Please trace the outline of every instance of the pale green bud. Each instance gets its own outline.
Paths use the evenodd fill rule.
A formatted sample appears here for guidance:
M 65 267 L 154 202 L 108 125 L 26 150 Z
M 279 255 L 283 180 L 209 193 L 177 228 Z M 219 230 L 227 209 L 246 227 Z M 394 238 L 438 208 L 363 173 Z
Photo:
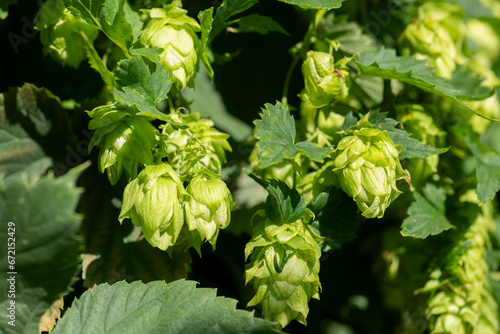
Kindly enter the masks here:
M 226 160 L 226 151 L 231 151 L 231 147 L 228 141 L 229 135 L 218 131 L 213 128 L 214 124 L 211 120 L 205 119 L 201 119 L 199 114 L 180 115 L 176 120 L 188 126 L 186 129 L 174 129 L 171 125 L 167 124 L 163 126 L 160 144 L 160 150 L 162 155 L 168 158 L 169 163 L 177 170 L 180 175 L 182 180 L 188 181 L 195 176 L 204 171 L 208 171 L 216 175 L 220 173 L 223 164 Z
M 363 216 L 368 218 L 383 217 L 385 210 L 396 196 L 401 193 L 396 186 L 396 180 L 408 177 L 407 173 L 403 170 L 398 158 L 400 147 L 394 144 L 386 132 L 372 127 L 366 116 L 357 125 L 345 132 L 345 136 L 339 143 L 332 157 L 334 170 L 337 174 L 339 184 L 342 190 L 354 199 Z
M 302 100 L 309 103 L 317 108 L 327 105 L 336 98 L 343 99 L 348 95 L 348 87 L 346 81 L 346 77 L 348 76 L 348 72 L 344 70 L 335 69 L 334 64 L 334 59 L 332 55 L 323 52 L 309 51 L 307 57 L 302 66 L 302 71 L 305 83 L 305 89 L 298 95 Z
M 246 270 L 246 283 L 253 279 L 256 294 L 248 304 L 250 306 L 262 303 L 264 318 L 277 322 L 284 328 L 291 320 L 295 319 L 304 324 L 309 311 L 308 302 L 311 298 L 319 299 L 319 291 L 321 287 L 319 280 L 319 259 L 321 255 L 319 244 L 322 240 L 310 230 L 307 224 L 300 219 L 290 224 L 275 224 L 269 218 L 255 226 L 253 239 L 247 244 L 245 251 L 246 259 L 252 254 L 251 261 Z
M 435 73 L 436 74 L 446 78 L 451 78 L 451 74 L 455 70 L 457 59 L 457 50 L 454 42 L 448 31 L 435 21 L 427 17 L 424 17 L 408 25 L 400 37 L 399 42 L 403 55 L 411 55 L 415 54 L 420 58 L 428 59 L 428 65 L 438 68 Z
M 167 164 L 163 163 L 159 165 L 149 165 L 132 181 L 125 187 L 123 198 L 123 203 L 119 218 L 120 222 L 129 217 L 134 225 L 141 227 L 145 238 L 151 245 L 160 249 L 165 250 L 176 243 L 184 223 L 184 213 L 182 207 L 182 202 L 186 192 L 180 179 L 176 172 Z
M 495 31 L 491 25 L 478 19 L 470 18 L 467 21 L 466 37 L 467 35 L 467 46 L 469 51 L 474 54 L 480 53 L 485 55 L 488 59 L 495 60 L 500 56 L 500 35 Z
M 98 30 L 90 25 L 82 21 L 79 17 L 75 16 L 66 8 L 62 0 L 50 0 L 43 4 L 35 20 L 35 26 L 40 32 L 40 36 L 44 54 L 50 54 L 53 59 L 60 62 L 61 64 L 71 66 L 76 68 L 86 57 L 85 47 L 86 43 L 82 34 L 85 34 L 91 44 L 98 35 Z
M 225 183 L 218 179 L 208 179 L 202 175 L 193 178 L 186 190 L 191 197 L 185 204 L 186 221 L 190 231 L 194 231 L 199 242 L 195 242 L 195 246 L 206 240 L 210 242 L 214 248 L 218 234 L 220 229 L 226 228 L 230 222 L 232 205 L 233 201 L 232 196 Z
M 317 143 L 319 147 L 331 146 L 339 140 L 340 140 L 340 136 L 339 132 L 341 126 L 344 122 L 345 116 L 339 114 L 333 111 L 329 111 L 324 109 L 317 109 L 307 102 L 301 102 L 301 122 L 305 131 L 305 140 Z
M 143 11 L 148 13 L 151 19 L 143 31 L 140 40 L 145 46 L 163 48 L 160 62 L 163 67 L 171 72 L 171 79 L 178 89 L 182 89 L 187 85 L 192 86 L 192 81 L 198 68 L 198 58 L 199 40 L 196 34 L 200 29 L 199 24 L 192 18 L 186 15 L 187 11 L 174 5 L 167 5 L 165 9 L 155 8 Z
M 465 34 L 466 30 L 463 18 L 463 7 L 452 3 L 433 1 L 426 1 L 418 8 L 419 18 L 423 19 L 427 18 L 436 22 L 448 32 L 458 49 L 460 46 Z
M 113 186 L 119 180 L 124 169 L 129 178 L 136 178 L 138 167 L 153 163 L 153 154 L 152 150 L 156 144 L 156 130 L 145 117 L 138 116 L 134 116 L 125 108 L 112 105 L 105 105 L 88 112 L 89 116 L 93 118 L 89 123 L 89 129 L 97 129 L 91 141 L 89 148 L 90 150 L 96 145 L 100 145 L 101 149 L 99 155 L 99 168 L 101 172 L 107 171 L 108 177 Z

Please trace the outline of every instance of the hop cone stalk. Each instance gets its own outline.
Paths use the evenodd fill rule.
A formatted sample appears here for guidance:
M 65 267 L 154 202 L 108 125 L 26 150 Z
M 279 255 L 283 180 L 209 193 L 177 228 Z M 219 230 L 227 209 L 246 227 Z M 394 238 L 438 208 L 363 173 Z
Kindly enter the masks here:
M 285 327 L 291 320 L 295 319 L 304 324 L 309 311 L 308 302 L 311 298 L 319 299 L 319 291 L 321 287 L 319 280 L 319 275 L 321 251 L 319 245 L 321 239 L 311 231 L 308 225 L 301 219 L 289 224 L 276 224 L 268 218 L 255 226 L 252 239 L 245 248 L 245 255 L 247 260 L 251 253 L 251 263 L 247 265 L 246 276 L 246 283 L 253 280 L 256 293 L 247 306 L 252 306 L 262 302 L 263 315 L 266 319 L 278 322 L 281 327 Z
M 115 184 L 120 178 L 124 169 L 129 178 L 136 178 L 138 166 L 148 165 L 153 163 L 153 156 L 152 149 L 156 144 L 156 128 L 144 117 L 138 116 L 134 116 L 125 108 L 112 105 L 106 105 L 88 112 L 89 116 L 93 118 L 89 123 L 89 129 L 97 129 L 91 141 L 89 148 L 90 150 L 96 145 L 100 145 L 101 149 L 99 155 L 99 168 L 102 173 L 107 172 L 111 184 Z
M 163 48 L 164 50 L 160 56 L 161 58 L 160 62 L 163 67 L 171 72 L 171 79 L 178 89 L 182 89 L 187 85 L 192 86 L 192 82 L 198 67 L 198 58 L 199 40 L 196 34 L 200 29 L 199 24 L 192 18 L 186 15 L 187 11 L 174 5 L 167 5 L 165 9 L 155 8 L 144 11 L 150 14 L 151 19 L 141 35 L 140 40 L 145 46 Z
M 160 249 L 165 250 L 176 243 L 184 223 L 184 215 L 182 204 L 186 191 L 179 177 L 173 169 L 168 165 L 164 163 L 159 165 L 152 165 L 148 166 L 132 181 L 125 187 L 123 198 L 123 203 L 119 218 L 120 222 L 129 217 L 134 225 L 141 227 L 145 238 L 151 245 Z
M 332 55 L 323 52 L 309 51 L 307 57 L 302 66 L 302 71 L 305 83 L 305 87 L 299 96 L 304 101 L 318 108 L 322 107 L 326 105 L 336 98 L 345 98 L 348 94 L 348 87 L 346 81 L 348 75 L 347 71 L 336 69 L 333 63 L 334 59 Z
M 160 144 L 160 149 L 162 156 L 167 157 L 171 166 L 178 171 L 180 176 L 183 181 L 188 181 L 201 172 L 208 172 L 218 175 L 221 171 L 222 166 L 226 159 L 225 151 L 231 151 L 231 147 L 228 142 L 229 135 L 218 131 L 213 128 L 214 123 L 207 119 L 201 119 L 199 114 L 182 115 L 177 120 L 188 126 L 186 129 L 174 129 L 171 125 L 167 124 L 163 127 Z
M 398 148 L 389 137 L 386 131 L 382 131 L 373 127 L 367 120 L 368 114 L 358 124 L 345 132 L 345 137 L 341 140 L 332 156 L 334 171 L 337 175 L 338 183 L 343 191 L 354 199 L 363 216 L 370 218 L 381 218 L 393 199 L 402 192 L 396 188 L 396 181 L 409 176 L 403 169 L 398 159 Z
M 467 247 L 465 251 L 460 257 L 458 264 L 451 272 L 451 277 L 443 277 L 441 270 L 437 268 L 431 275 L 431 279 L 425 287 L 440 286 L 434 292 L 428 301 L 427 316 L 430 321 L 430 328 L 433 334 L 443 333 L 466 334 L 470 333 L 487 334 L 499 333 L 500 328 L 498 317 L 498 306 L 493 296 L 489 282 L 488 267 L 486 260 L 486 246 L 489 245 L 488 226 L 495 223 L 491 216 L 492 208 L 491 202 L 482 207 L 482 211 L 475 219 L 458 243 L 458 247 Z
M 49 0 L 44 3 L 40 9 L 35 21 L 35 26 L 40 32 L 40 36 L 44 54 L 50 54 L 52 58 L 62 64 L 76 68 L 86 57 L 85 47 L 86 43 L 82 34 L 84 34 L 91 44 L 98 35 L 98 30 L 83 21 L 78 17 L 74 16 L 65 6 L 63 0 Z

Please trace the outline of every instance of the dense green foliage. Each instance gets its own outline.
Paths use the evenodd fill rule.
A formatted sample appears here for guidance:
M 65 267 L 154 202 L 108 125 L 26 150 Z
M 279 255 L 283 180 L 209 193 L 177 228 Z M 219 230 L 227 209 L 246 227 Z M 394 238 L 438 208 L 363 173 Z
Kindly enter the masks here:
M 479 334 L 500 332 L 500 218 L 497 195 L 500 189 L 500 5 L 494 1 L 415 0 L 375 1 L 333 0 L 226 0 L 213 2 L 170 0 L 49 0 L 37 3 L 12 0 L 0 4 L 0 35 L 5 36 L 0 81 L 0 200 L 1 279 L 2 333 L 248 333 L 448 333 Z

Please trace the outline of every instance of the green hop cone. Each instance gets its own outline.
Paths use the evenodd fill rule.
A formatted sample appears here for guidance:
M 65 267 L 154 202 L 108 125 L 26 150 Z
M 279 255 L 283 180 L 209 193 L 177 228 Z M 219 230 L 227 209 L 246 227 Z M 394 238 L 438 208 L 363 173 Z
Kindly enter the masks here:
M 220 229 L 226 228 L 230 222 L 233 199 L 231 194 L 225 183 L 218 179 L 208 179 L 202 175 L 193 178 L 186 190 L 191 197 L 185 204 L 185 208 L 186 222 L 190 231 L 194 231 L 193 236 L 193 244 L 199 253 L 201 242 L 206 240 L 212 244 L 214 249 Z
M 151 165 L 146 167 L 138 176 L 127 185 L 124 191 L 122 208 L 119 217 L 120 222 L 129 217 L 134 225 L 141 227 L 145 238 L 151 245 L 165 251 L 169 247 L 175 245 L 184 223 L 184 215 L 182 207 L 182 202 L 186 192 L 178 175 L 168 164 L 163 163 L 159 165 Z
M 363 216 L 370 218 L 381 218 L 393 199 L 402 192 L 396 188 L 396 180 L 409 177 L 403 169 L 398 159 L 400 146 L 395 145 L 386 132 L 373 127 L 367 120 L 368 114 L 356 124 L 345 132 L 345 136 L 339 143 L 332 156 L 334 171 L 337 175 L 340 188 L 354 199 Z
M 40 32 L 40 36 L 44 54 L 50 54 L 53 59 L 63 64 L 76 68 L 86 57 L 85 47 L 86 43 L 82 34 L 84 34 L 91 44 L 99 34 L 97 29 L 82 21 L 79 17 L 75 16 L 66 8 L 62 0 L 49 0 L 43 4 L 35 20 L 35 26 Z
M 148 13 L 151 19 L 143 31 L 140 40 L 145 46 L 152 47 L 158 47 L 164 50 L 160 56 L 160 62 L 163 67 L 171 72 L 171 79 L 178 89 L 182 89 L 187 85 L 191 87 L 193 79 L 198 68 L 198 58 L 199 40 L 196 34 L 200 29 L 199 24 L 192 18 L 186 15 L 187 11 L 174 5 L 167 5 L 165 9 L 155 8 L 143 11 Z
M 308 225 L 301 219 L 289 224 L 276 224 L 268 218 L 255 226 L 252 240 L 246 245 L 245 252 L 246 259 L 252 254 L 250 264 L 247 265 L 246 274 L 246 283 L 253 280 L 256 293 L 247 306 L 252 306 L 262 302 L 264 318 L 278 322 L 281 327 L 285 327 L 291 320 L 295 319 L 305 325 L 309 310 L 308 301 L 312 298 L 319 299 L 319 291 L 321 287 L 319 277 L 321 249 L 318 244 L 323 240 L 313 233 Z
M 133 116 L 126 108 L 113 105 L 105 105 L 88 112 L 89 116 L 93 118 L 89 123 L 89 130 L 97 129 L 90 143 L 89 151 L 95 146 L 100 144 L 101 148 L 99 155 L 99 168 L 102 173 L 107 172 L 111 184 L 115 185 L 122 175 L 124 169 L 129 178 L 135 178 L 137 174 L 137 170 L 139 166 L 147 165 L 153 163 L 153 156 L 152 149 L 156 144 L 156 130 L 145 117 L 137 116 Z
M 348 72 L 343 70 L 335 69 L 334 64 L 334 59 L 332 55 L 327 53 L 314 51 L 308 51 L 307 57 L 302 66 L 302 71 L 305 83 L 305 89 L 298 95 L 301 99 L 317 108 L 323 107 L 336 98 L 345 98 L 348 93 L 348 87 L 346 80 L 348 76 Z
M 177 170 L 183 181 L 188 181 L 201 172 L 208 172 L 216 175 L 221 172 L 222 166 L 226 159 L 225 151 L 231 151 L 231 147 L 228 142 L 229 135 L 218 131 L 213 128 L 214 124 L 211 120 L 205 119 L 201 119 L 199 113 L 194 114 L 182 115 L 174 120 L 187 125 L 187 129 L 174 129 L 171 125 L 167 124 L 163 126 L 160 144 L 160 150 L 162 155 L 168 158 L 169 163 Z

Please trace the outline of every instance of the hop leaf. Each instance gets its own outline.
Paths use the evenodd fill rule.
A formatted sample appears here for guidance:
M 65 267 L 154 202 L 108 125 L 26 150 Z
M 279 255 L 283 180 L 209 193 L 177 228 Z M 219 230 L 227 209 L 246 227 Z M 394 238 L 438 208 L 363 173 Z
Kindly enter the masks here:
M 187 11 L 174 5 L 167 5 L 165 9 L 155 8 L 145 11 L 150 15 L 151 19 L 145 28 L 140 38 L 141 43 L 149 47 L 159 47 L 165 49 L 160 56 L 160 62 L 163 67 L 172 73 L 172 81 L 180 90 L 187 85 L 192 86 L 192 82 L 198 67 L 198 58 L 199 40 L 196 34 L 200 29 L 199 24 L 193 19 L 186 15 Z
M 138 176 L 138 177 L 128 184 L 124 191 L 123 200 L 123 204 L 119 218 L 120 222 L 129 217 L 134 225 L 141 227 L 145 238 L 151 245 L 160 249 L 165 250 L 176 243 L 184 223 L 184 216 L 181 202 L 186 192 L 179 177 L 172 167 L 166 164 L 147 166 Z
M 396 186 L 396 180 L 407 177 L 407 173 L 403 170 L 398 158 L 398 151 L 401 147 L 395 145 L 386 132 L 373 127 L 368 121 L 368 114 L 362 120 L 345 132 L 345 136 L 339 143 L 332 157 L 334 167 L 333 171 L 337 174 L 339 184 L 343 191 L 353 198 L 364 216 L 368 218 L 383 217 L 385 210 L 396 196 L 401 193 Z
M 321 255 L 319 244 L 322 240 L 310 230 L 308 224 L 303 221 L 309 219 L 311 214 L 305 214 L 302 218 L 288 224 L 278 224 L 267 218 L 255 227 L 252 240 L 248 243 L 245 249 L 246 259 L 252 254 L 251 261 L 246 270 L 246 283 L 253 280 L 256 294 L 248 304 L 249 307 L 262 302 L 264 318 L 276 321 L 283 327 L 294 319 L 304 324 L 309 311 L 308 302 L 311 298 L 319 299 L 319 290 L 321 286 L 319 280 L 319 259 Z

